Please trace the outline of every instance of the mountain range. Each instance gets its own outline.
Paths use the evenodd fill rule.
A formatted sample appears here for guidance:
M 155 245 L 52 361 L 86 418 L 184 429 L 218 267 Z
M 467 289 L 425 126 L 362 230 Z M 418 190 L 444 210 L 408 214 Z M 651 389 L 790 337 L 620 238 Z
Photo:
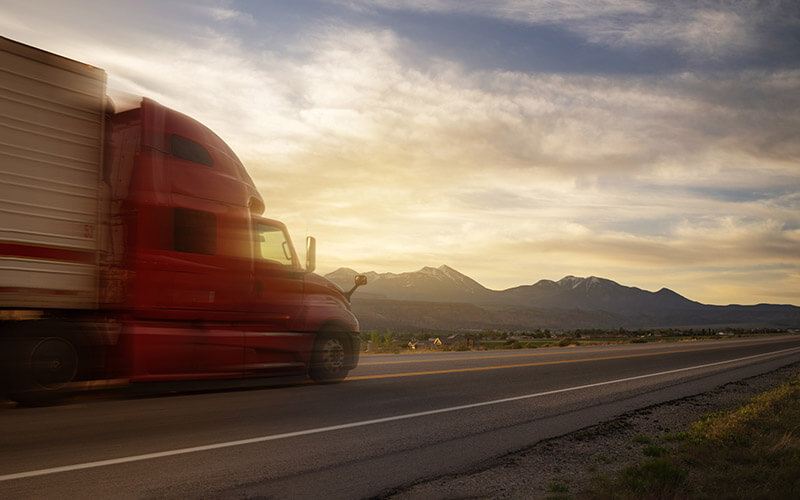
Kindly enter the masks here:
M 599 328 L 794 328 L 800 327 L 800 306 L 759 304 L 750 306 L 734 305 L 724 306 L 706 305 L 686 298 L 667 288 L 654 292 L 621 285 L 611 280 L 593 276 L 586 278 L 567 276 L 558 281 L 545 280 L 500 291 L 488 289 L 473 279 L 444 264 L 438 268 L 425 267 L 417 271 L 398 274 L 367 272 L 368 285 L 357 290 L 353 295 L 352 306 L 364 330 L 390 328 L 398 331 L 424 329 L 449 331 L 495 329 L 513 330 Z M 349 289 L 357 272 L 347 268 L 341 268 L 325 276 L 344 289 Z

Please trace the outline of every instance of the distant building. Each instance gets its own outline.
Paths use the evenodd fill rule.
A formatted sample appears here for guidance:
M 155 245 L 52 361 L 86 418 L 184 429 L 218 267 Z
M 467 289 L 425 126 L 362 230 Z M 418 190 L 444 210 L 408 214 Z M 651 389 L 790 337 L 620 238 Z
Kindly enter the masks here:
M 475 346 L 476 342 L 474 339 L 468 338 L 463 334 L 455 334 L 445 337 L 431 337 L 426 340 L 412 340 L 408 342 L 408 347 L 413 350 L 424 347 L 441 346 L 447 346 L 459 344 L 464 344 L 471 348 Z
M 429 347 L 434 344 L 432 340 L 412 340 L 408 342 L 408 347 L 413 350 L 424 347 Z
M 467 341 L 466 337 L 462 334 L 455 334 L 447 337 L 444 342 L 447 345 L 451 345 L 459 343 L 466 342 Z

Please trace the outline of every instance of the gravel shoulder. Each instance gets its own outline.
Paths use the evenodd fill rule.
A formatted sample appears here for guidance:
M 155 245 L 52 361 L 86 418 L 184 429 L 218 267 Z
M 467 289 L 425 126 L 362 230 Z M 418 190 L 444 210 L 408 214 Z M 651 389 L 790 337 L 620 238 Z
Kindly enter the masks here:
M 595 475 L 612 474 L 626 467 L 643 461 L 641 438 L 645 436 L 652 438 L 684 431 L 687 426 L 704 414 L 733 409 L 755 396 L 780 385 L 795 377 L 800 370 L 800 362 L 775 371 L 724 385 L 708 392 L 644 408 L 624 414 L 615 419 L 559 437 L 542 441 L 528 448 L 483 462 L 472 470 L 420 482 L 391 492 L 381 498 L 397 500 L 421 499 L 522 498 L 570 498 L 588 487 Z

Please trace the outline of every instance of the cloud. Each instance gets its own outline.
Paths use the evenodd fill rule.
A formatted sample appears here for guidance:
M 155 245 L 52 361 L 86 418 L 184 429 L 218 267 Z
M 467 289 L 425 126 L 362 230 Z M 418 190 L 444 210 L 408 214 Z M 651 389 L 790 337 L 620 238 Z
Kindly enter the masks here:
M 654 16 L 627 19 L 621 22 L 614 17 L 601 17 L 599 22 L 579 22 L 572 29 L 585 36 L 590 42 L 618 47 L 671 47 L 679 53 L 694 59 L 700 60 L 722 58 L 751 51 L 757 46 L 758 41 L 754 35 L 752 27 L 740 14 L 725 9 L 715 10 L 688 5 L 681 6 L 669 5 L 660 9 L 654 9 Z
M 437 0 L 407 0 L 398 2 L 394 0 L 329 0 L 330 2 L 361 10 L 373 10 L 377 8 L 393 10 L 402 10 L 432 13 L 465 13 L 477 16 L 483 16 L 530 23 L 543 23 L 594 18 L 600 15 L 645 14 L 652 12 L 653 8 L 649 2 L 638 0 L 571 0 L 542 2 L 534 0 L 502 0 L 487 2 L 479 1 Z
M 391 0 L 368 1 L 358 0 L 329 0 L 333 3 L 361 11 L 373 12 L 379 9 L 441 15 L 466 15 L 532 26 L 555 26 L 580 36 L 590 43 L 624 49 L 666 48 L 697 62 L 719 60 L 755 53 L 770 37 L 766 32 L 778 25 L 792 24 L 785 17 L 788 9 L 792 9 L 791 2 L 772 2 L 768 4 L 753 2 L 695 2 L 687 0 L 678 0 L 666 2 L 641 0 L 542 1 L 532 0 L 503 0 L 490 2 L 439 0 L 435 1 L 417 0 L 398 2 Z
M 217 21 L 230 21 L 245 25 L 252 26 L 257 24 L 255 19 L 251 14 L 243 12 L 231 8 L 226 4 L 221 5 L 201 5 L 197 7 L 200 11 L 205 13 Z

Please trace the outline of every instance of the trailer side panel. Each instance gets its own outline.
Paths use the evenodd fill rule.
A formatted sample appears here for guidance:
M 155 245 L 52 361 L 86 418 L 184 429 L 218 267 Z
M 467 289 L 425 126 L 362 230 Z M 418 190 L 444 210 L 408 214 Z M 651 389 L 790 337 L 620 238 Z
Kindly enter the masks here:
M 105 74 L 102 70 L 0 37 L 0 308 L 96 308 L 98 303 L 98 258 L 100 235 L 100 184 L 102 168 L 105 92 Z

